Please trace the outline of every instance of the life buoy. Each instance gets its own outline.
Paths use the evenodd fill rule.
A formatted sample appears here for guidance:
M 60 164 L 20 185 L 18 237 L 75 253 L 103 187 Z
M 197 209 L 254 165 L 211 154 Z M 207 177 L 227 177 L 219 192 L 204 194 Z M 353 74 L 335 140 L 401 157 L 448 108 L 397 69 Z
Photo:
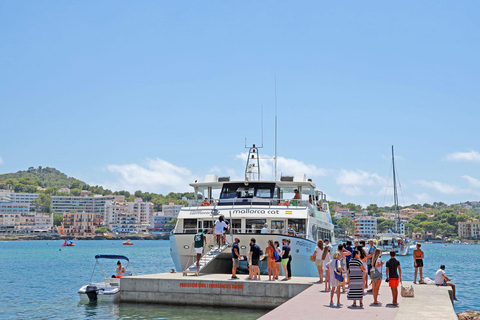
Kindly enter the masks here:
M 280 206 L 289 206 L 289 202 L 287 201 L 285 202 L 281 202 L 277 205 Z

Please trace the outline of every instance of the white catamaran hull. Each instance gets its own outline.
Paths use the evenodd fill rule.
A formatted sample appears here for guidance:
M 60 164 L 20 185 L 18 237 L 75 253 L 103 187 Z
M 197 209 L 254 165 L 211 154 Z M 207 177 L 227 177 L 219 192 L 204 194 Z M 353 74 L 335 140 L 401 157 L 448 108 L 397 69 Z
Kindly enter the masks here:
M 256 242 L 265 253 L 268 240 L 277 241 L 281 244 L 282 239 L 287 238 L 291 241 L 290 245 L 292 250 L 292 260 L 291 262 L 292 276 L 313 277 L 318 277 L 318 272 L 314 263 L 308 260 L 313 253 L 316 246 L 315 242 L 306 239 L 279 234 L 255 234 L 235 234 L 227 236 L 227 240 L 230 244 L 233 238 L 240 238 L 240 254 L 244 257 L 248 255 L 250 248 L 250 239 L 255 238 Z M 170 240 L 171 256 L 175 265 L 175 269 L 180 272 L 193 263 L 195 258 L 195 253 L 192 249 L 194 234 L 177 234 L 171 235 Z M 229 246 L 217 259 L 218 261 L 205 271 L 209 273 L 227 273 L 231 272 L 232 263 L 231 256 L 231 249 Z M 210 234 L 207 237 L 208 248 L 203 249 L 205 253 L 212 248 L 214 243 Z M 260 268 L 265 271 L 266 265 L 266 261 L 260 261 Z M 282 267 L 281 275 L 284 276 Z

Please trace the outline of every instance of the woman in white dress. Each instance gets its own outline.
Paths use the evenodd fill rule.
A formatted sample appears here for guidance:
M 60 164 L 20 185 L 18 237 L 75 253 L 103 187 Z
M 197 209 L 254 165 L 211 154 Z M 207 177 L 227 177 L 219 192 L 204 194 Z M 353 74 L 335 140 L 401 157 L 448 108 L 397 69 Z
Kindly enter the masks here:
M 317 247 L 315 249 L 314 253 L 316 257 L 315 264 L 315 265 L 317 268 L 319 276 L 319 283 L 323 283 L 323 265 L 322 256 L 324 248 L 323 242 L 324 241 L 320 239 L 317 243 Z
M 333 258 L 327 265 L 328 272 L 330 276 L 330 284 L 331 288 L 330 297 L 330 306 L 332 307 L 334 306 L 333 299 L 336 289 L 337 295 L 337 307 L 341 307 L 342 305 L 340 302 L 340 296 L 341 292 L 340 292 L 343 281 L 338 280 L 334 274 L 339 273 L 343 278 L 343 272 L 340 260 L 341 258 L 341 253 L 337 252 L 333 256 Z
M 325 269 L 325 291 L 330 291 L 330 281 L 329 270 L 327 269 L 327 265 L 331 260 L 331 246 L 329 245 L 324 245 L 324 247 L 322 255 L 322 259 L 323 269 Z

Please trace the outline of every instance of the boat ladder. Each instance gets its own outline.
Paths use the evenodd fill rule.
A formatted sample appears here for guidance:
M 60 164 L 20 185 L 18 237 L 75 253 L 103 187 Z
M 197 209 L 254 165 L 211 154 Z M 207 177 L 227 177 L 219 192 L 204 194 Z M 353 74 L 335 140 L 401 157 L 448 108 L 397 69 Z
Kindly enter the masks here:
M 196 254 L 194 258 L 194 263 L 187 268 L 183 271 L 183 276 L 185 276 L 189 273 L 192 273 L 198 276 L 200 272 L 201 271 L 214 260 L 223 252 L 229 247 L 227 244 L 222 244 L 219 249 L 217 246 L 213 248 L 202 256 L 200 259 L 200 267 L 198 268 L 196 264 Z

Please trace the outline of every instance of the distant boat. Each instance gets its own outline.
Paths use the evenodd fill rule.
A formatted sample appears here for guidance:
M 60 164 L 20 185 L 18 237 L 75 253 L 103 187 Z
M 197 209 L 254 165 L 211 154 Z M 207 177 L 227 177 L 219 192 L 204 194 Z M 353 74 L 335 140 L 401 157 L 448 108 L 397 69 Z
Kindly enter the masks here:
M 132 242 L 129 241 L 131 240 L 126 240 L 128 241 L 123 242 L 123 245 L 134 245 L 134 243 Z
M 455 239 L 453 242 L 453 244 L 461 244 L 461 241 L 459 239 Z
M 72 242 L 73 241 L 68 240 L 64 240 L 66 241 L 60 246 L 65 247 L 72 247 L 76 245 Z
M 392 167 L 393 171 L 394 199 L 395 226 L 387 233 L 377 235 L 378 240 L 379 244 L 378 248 L 382 249 L 382 255 L 388 255 L 391 250 L 395 251 L 397 255 L 404 256 L 409 255 L 410 251 L 411 245 L 409 240 L 403 232 L 402 234 L 401 226 L 401 222 L 399 214 L 398 199 L 396 173 L 394 157 L 394 148 L 392 145 Z

